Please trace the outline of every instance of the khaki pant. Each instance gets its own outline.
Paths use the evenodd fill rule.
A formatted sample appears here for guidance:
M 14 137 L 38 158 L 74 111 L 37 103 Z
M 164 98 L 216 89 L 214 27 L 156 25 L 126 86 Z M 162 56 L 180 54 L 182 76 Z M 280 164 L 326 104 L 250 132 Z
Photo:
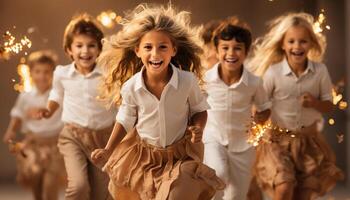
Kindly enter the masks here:
M 63 160 L 57 149 L 57 136 L 49 137 L 42 137 L 31 133 L 27 133 L 25 138 L 21 143 L 21 147 L 16 154 L 17 168 L 17 181 L 23 186 L 31 189 L 35 200 L 58 200 L 58 192 L 59 188 L 63 187 L 65 178 L 64 168 L 63 164 Z
M 63 156 L 68 178 L 68 184 L 65 195 L 65 199 L 70 200 L 102 200 L 111 199 L 108 190 L 108 185 L 109 179 L 107 174 L 103 172 L 91 162 L 90 157 L 92 151 L 97 148 L 103 148 L 107 142 L 113 127 L 98 131 L 95 131 L 77 126 L 76 125 L 66 124 L 63 129 L 59 137 L 58 146 L 60 151 Z

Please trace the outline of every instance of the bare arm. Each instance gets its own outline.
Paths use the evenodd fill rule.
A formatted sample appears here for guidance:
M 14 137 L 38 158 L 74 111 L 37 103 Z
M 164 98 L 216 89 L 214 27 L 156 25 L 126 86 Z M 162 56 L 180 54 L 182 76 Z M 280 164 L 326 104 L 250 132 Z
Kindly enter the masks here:
M 113 129 L 110 137 L 105 147 L 106 150 L 110 152 L 114 150 L 117 145 L 121 142 L 126 135 L 127 133 L 123 126 L 120 123 L 116 122 Z
M 188 130 L 191 131 L 192 135 L 191 141 L 194 143 L 201 142 L 204 128 L 206 124 L 207 120 L 207 111 L 202 111 L 204 112 L 199 112 L 195 114 L 191 117 L 191 122 L 189 127 Z
M 268 119 L 271 113 L 271 110 L 270 109 L 266 109 L 266 110 L 260 112 L 256 112 L 254 117 L 254 121 L 257 123 L 261 124 L 265 123 Z
M 16 117 L 12 117 L 9 124 L 5 134 L 4 133 L 3 142 L 8 144 L 9 140 L 14 140 L 16 137 L 16 133 L 19 129 L 21 126 L 22 120 L 20 118 Z
M 39 114 L 39 119 L 44 118 L 50 118 L 56 111 L 59 107 L 60 106 L 59 103 L 55 102 L 56 101 L 49 100 L 47 106 L 47 108 L 40 109 L 38 110 Z
M 317 110 L 322 113 L 325 113 L 330 112 L 333 110 L 334 106 L 332 102 L 327 100 L 326 101 L 320 100 L 314 97 L 309 93 L 304 93 L 301 98 L 302 104 L 305 107 L 309 108 L 313 108 Z

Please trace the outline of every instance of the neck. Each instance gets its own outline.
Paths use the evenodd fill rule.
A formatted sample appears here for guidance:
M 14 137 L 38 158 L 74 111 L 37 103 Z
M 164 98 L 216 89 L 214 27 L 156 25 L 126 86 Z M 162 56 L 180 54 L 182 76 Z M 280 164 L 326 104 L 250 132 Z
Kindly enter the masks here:
M 93 71 L 96 65 L 95 63 L 93 66 L 89 67 L 81 67 L 77 65 L 75 65 L 75 67 L 78 71 L 79 72 L 84 75 L 86 75 Z
M 36 87 L 36 88 L 39 92 L 40 93 L 42 94 L 48 91 L 51 87 L 51 84 L 50 86 L 42 87 Z
M 169 82 L 170 79 L 172 75 L 173 71 L 171 67 L 170 66 L 163 72 L 165 73 L 155 74 L 149 73 L 146 69 L 145 72 L 143 75 L 144 76 L 144 80 L 148 83 L 165 83 Z
M 298 76 L 302 74 L 305 70 L 307 67 L 307 63 L 308 65 L 307 59 L 305 62 L 300 64 L 298 63 L 292 63 L 288 62 L 289 65 L 292 71 Z
M 224 81 L 225 84 L 230 85 L 239 81 L 242 75 L 243 71 L 243 66 L 236 70 L 231 70 L 231 71 L 223 69 L 219 64 L 219 74 L 220 78 Z

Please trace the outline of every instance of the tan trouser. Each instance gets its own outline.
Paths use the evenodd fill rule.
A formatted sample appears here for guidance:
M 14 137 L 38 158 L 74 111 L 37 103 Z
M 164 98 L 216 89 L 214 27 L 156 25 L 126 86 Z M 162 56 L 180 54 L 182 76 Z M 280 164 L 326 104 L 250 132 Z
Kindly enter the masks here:
M 77 126 L 76 125 L 66 124 L 63 129 L 59 137 L 58 146 L 60 151 L 63 156 L 68 178 L 68 184 L 65 195 L 65 199 L 70 200 L 101 200 L 112 199 L 108 191 L 108 185 L 109 179 L 107 174 L 103 172 L 91 162 L 90 157 L 92 151 L 97 148 L 103 148 L 107 142 L 113 127 L 98 131 L 95 131 Z

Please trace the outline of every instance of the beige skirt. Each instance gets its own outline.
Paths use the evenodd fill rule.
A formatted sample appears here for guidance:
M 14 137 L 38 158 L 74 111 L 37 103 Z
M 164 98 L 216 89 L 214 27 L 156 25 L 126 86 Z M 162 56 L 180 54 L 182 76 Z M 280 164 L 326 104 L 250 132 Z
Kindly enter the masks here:
M 197 199 L 204 200 L 208 200 L 212 198 L 217 190 L 221 190 L 225 187 L 224 183 L 216 176 L 215 171 L 202 163 L 203 149 L 203 143 L 192 144 L 190 140 L 190 135 L 186 134 L 183 139 L 165 148 L 153 146 L 140 139 L 135 129 L 117 146 L 104 168 L 110 176 L 110 184 L 109 186 L 110 192 L 115 199 L 122 199 L 122 197 L 127 195 L 121 194 L 119 188 L 128 188 L 131 192 L 137 193 L 138 199 L 147 200 L 161 200 L 172 199 L 193 200 Z
M 27 133 L 25 137 L 20 146 L 16 154 L 17 172 L 17 176 L 16 178 L 18 183 L 25 187 L 29 187 L 36 183 L 45 174 L 50 173 L 52 176 L 57 177 L 57 185 L 64 186 L 66 181 L 66 177 L 64 165 L 62 157 L 58 151 L 57 144 L 57 137 L 40 137 L 30 133 Z
M 265 142 L 261 143 L 257 148 L 257 156 L 254 171 L 257 181 L 261 189 L 271 196 L 273 196 L 275 186 L 287 182 L 294 182 L 296 187 L 314 190 L 312 197 L 313 198 L 324 195 L 327 192 L 333 188 L 338 180 L 343 179 L 343 173 L 335 164 L 335 155 L 321 133 L 317 131 L 316 124 L 295 132 L 285 133 L 280 133 L 277 131 L 272 131 L 266 134 L 263 138 Z

